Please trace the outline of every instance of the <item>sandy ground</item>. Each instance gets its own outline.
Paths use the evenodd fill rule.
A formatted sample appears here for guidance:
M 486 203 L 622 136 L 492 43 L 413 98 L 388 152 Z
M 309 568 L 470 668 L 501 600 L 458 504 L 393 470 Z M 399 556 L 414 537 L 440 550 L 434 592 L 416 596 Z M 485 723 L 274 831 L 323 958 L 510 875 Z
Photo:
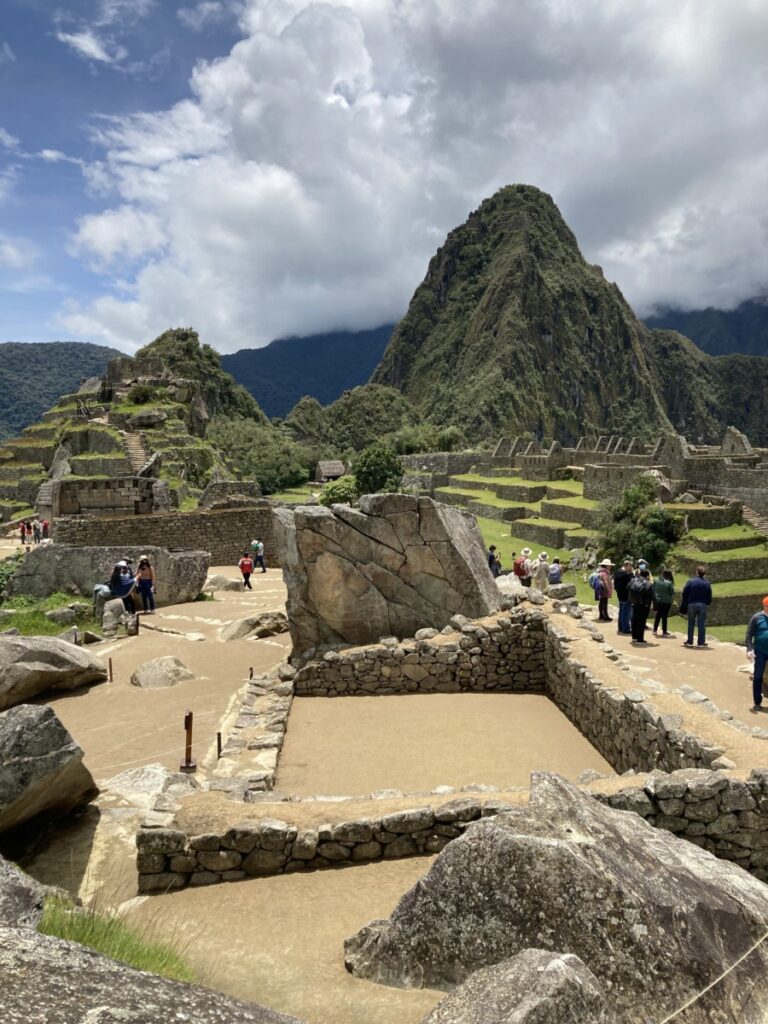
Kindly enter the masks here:
M 444 995 L 434 990 L 399 990 L 356 979 L 344 970 L 343 942 L 371 919 L 389 916 L 401 896 L 428 870 L 433 858 L 417 858 L 318 872 L 261 878 L 144 899 L 129 915 L 130 920 L 150 923 L 160 935 L 173 936 L 186 945 L 186 959 L 199 973 L 202 982 L 228 994 L 267 1005 L 313 1024 L 417 1024 Z
M 290 794 L 361 794 L 391 787 L 413 792 L 443 785 L 459 786 L 477 781 L 507 787 L 528 785 L 531 770 L 552 770 L 574 780 L 586 767 L 610 774 L 613 770 L 550 700 L 540 695 L 474 693 L 295 699 L 279 764 L 276 789 Z

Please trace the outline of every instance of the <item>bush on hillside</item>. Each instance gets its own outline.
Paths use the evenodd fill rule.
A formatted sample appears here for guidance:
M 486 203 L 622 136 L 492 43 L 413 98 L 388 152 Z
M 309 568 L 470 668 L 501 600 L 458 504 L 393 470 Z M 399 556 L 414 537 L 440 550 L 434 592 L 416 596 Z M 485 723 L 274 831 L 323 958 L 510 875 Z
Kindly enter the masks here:
M 353 473 L 359 494 L 367 494 L 399 491 L 402 485 L 403 467 L 398 457 L 392 449 L 387 446 L 374 444 L 365 449 L 353 464 Z
M 327 507 L 333 504 L 350 504 L 355 501 L 358 495 L 357 483 L 354 476 L 349 475 L 345 475 L 325 485 L 319 498 L 319 503 Z
M 651 479 L 642 477 L 625 489 L 617 502 L 606 502 L 603 507 L 598 548 L 618 564 L 626 558 L 644 557 L 652 568 L 657 568 L 665 559 L 670 548 L 682 535 L 684 524 L 682 517 L 668 511 L 656 504 L 656 485 Z
M 152 387 L 147 385 L 139 384 L 131 388 L 127 395 L 127 400 L 129 404 L 142 405 L 147 404 L 159 397 L 158 389 Z
M 240 479 L 258 481 L 263 494 L 270 494 L 305 482 L 309 477 L 310 457 L 308 452 L 270 424 L 251 419 L 217 416 L 212 419 L 207 432 L 207 440 L 221 451 L 232 471 Z

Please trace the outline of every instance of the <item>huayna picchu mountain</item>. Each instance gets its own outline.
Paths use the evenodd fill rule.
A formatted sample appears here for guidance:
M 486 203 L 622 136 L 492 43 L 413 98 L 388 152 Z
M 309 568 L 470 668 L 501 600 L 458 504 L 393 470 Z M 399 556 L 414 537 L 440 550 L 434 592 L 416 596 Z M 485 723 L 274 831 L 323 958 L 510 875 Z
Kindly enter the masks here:
M 503 187 L 471 214 L 465 224 L 452 231 L 434 257 L 402 320 L 398 325 L 371 382 L 397 387 L 429 420 L 459 426 L 473 439 L 527 432 L 571 442 L 583 434 L 608 432 L 640 436 L 674 429 L 695 440 L 716 441 L 730 422 L 761 444 L 768 443 L 765 388 L 768 381 L 768 358 L 739 356 L 710 358 L 679 333 L 649 330 L 634 313 L 616 285 L 605 280 L 601 268 L 588 263 L 551 197 L 529 185 Z

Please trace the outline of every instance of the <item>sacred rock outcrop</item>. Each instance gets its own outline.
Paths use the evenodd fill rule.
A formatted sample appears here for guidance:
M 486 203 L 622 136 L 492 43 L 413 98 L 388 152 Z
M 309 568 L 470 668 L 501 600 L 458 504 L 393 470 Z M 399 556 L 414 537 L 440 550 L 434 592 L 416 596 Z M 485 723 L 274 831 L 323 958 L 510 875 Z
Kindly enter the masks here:
M 155 689 L 171 687 L 183 681 L 194 678 L 194 674 L 176 656 L 168 655 L 145 662 L 136 668 L 132 674 L 130 681 L 132 685 L 145 689 Z
M 510 959 L 475 972 L 459 987 L 445 998 L 425 1020 L 422 1024 L 610 1024 L 606 1015 L 605 996 L 596 979 L 579 958 L 571 954 L 562 954 L 531 948 Z
M 261 638 L 278 635 L 289 631 L 289 626 L 286 616 L 280 611 L 260 612 L 232 622 L 223 627 L 220 632 L 220 639 L 225 640 L 236 640 L 246 638 Z
M 633 813 L 609 809 L 557 776 L 534 772 L 529 807 L 476 822 L 442 852 L 428 873 L 403 897 L 389 919 L 373 921 L 346 942 L 346 966 L 355 975 L 390 985 L 452 987 L 465 981 L 474 971 L 500 963 L 531 947 L 575 954 L 592 973 L 605 993 L 611 1018 L 626 1024 L 664 1019 L 694 996 L 703 993 L 685 1015 L 685 1024 L 758 1024 L 768 1018 L 768 995 L 761 979 L 768 964 L 768 951 L 764 943 L 709 991 L 703 991 L 765 935 L 768 924 L 768 889 L 740 868 L 649 824 Z
M 293 645 L 292 660 L 300 661 L 313 649 L 342 644 L 363 644 L 387 636 L 410 637 L 423 627 L 443 628 L 456 613 L 475 619 L 500 609 L 499 594 L 487 565 L 483 544 L 474 518 L 459 509 L 403 494 L 363 495 L 356 510 L 345 505 L 273 510 L 275 537 L 288 590 L 287 611 Z
M 39 815 L 60 816 L 94 798 L 98 792 L 91 775 L 83 763 L 83 752 L 61 723 L 51 708 L 46 706 L 21 705 L 0 714 L 0 832 L 8 831 Z
M 0 639 L 0 711 L 52 690 L 72 690 L 84 685 L 103 682 L 107 677 L 107 671 L 102 661 L 93 654 L 59 638 L 49 637 L 2 635 Z

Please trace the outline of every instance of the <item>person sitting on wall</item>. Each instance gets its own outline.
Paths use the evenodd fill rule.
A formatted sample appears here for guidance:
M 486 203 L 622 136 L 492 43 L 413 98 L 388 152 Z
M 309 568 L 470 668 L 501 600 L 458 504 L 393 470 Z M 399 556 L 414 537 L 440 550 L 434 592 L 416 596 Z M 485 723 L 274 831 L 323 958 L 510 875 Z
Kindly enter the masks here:
M 130 614 L 134 615 L 136 611 L 135 603 L 132 596 L 137 582 L 129 569 L 126 561 L 122 560 L 115 564 L 108 584 L 112 598 L 122 598 L 124 607 Z

